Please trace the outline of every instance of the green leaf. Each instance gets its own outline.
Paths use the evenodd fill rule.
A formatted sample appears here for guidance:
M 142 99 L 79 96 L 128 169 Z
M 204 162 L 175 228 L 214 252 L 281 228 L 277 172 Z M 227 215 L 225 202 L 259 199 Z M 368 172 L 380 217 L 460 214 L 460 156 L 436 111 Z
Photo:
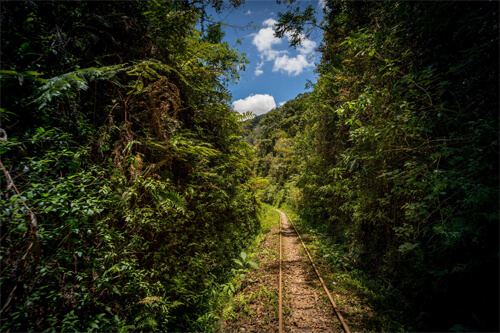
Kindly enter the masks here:
M 258 264 L 253 261 L 248 261 L 248 263 L 251 267 L 255 269 L 259 269 L 259 268 Z
M 241 251 L 240 256 L 243 260 L 244 261 L 246 260 L 247 254 L 245 251 Z
M 34 71 L 24 71 L 22 74 L 26 76 L 28 75 L 35 76 L 40 76 L 44 74 L 45 73 L 42 73 Z
M 414 250 L 419 244 L 418 243 L 414 244 L 412 244 L 407 242 L 399 247 L 398 251 L 404 253 Z
M 242 262 L 241 261 L 237 259 L 233 259 L 234 262 L 239 265 L 243 267 L 244 266 Z
M 0 77 L 11 76 L 17 76 L 18 74 L 18 72 L 11 70 L 0 70 Z
M 112 289 L 115 294 L 121 295 L 121 293 L 116 286 L 113 286 Z

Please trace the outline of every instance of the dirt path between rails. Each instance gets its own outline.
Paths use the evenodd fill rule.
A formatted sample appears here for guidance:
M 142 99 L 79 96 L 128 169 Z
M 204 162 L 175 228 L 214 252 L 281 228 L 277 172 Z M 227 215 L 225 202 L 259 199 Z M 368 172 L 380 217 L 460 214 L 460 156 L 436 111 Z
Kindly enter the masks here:
M 341 326 L 330 304 L 293 228 L 287 220 L 285 215 L 280 212 L 283 227 L 282 236 L 283 262 L 282 260 L 283 288 L 283 332 L 342 332 Z M 278 305 L 279 255 L 279 228 L 278 223 L 266 236 L 259 246 L 258 255 L 255 259 L 259 264 L 260 270 L 252 271 L 243 286 L 241 292 L 234 296 L 234 301 L 227 313 L 227 319 L 221 328 L 222 332 L 278 332 Z
M 340 324 L 331 306 L 327 301 L 324 291 L 304 251 L 301 243 L 295 231 L 284 214 L 280 212 L 282 220 L 283 236 L 283 268 L 285 301 L 284 306 L 290 309 L 290 314 L 284 318 L 284 330 L 287 332 L 342 332 Z

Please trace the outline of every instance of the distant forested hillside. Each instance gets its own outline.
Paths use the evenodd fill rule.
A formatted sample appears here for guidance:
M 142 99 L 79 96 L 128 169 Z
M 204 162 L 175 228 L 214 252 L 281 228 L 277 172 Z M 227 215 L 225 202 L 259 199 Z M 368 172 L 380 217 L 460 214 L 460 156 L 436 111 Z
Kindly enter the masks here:
M 264 114 L 252 118 L 252 119 L 246 122 L 243 126 L 245 130 L 243 134 L 243 140 L 251 145 L 255 145 L 255 138 L 259 136 L 261 131 L 261 128 L 260 123 L 266 116 L 266 114 Z

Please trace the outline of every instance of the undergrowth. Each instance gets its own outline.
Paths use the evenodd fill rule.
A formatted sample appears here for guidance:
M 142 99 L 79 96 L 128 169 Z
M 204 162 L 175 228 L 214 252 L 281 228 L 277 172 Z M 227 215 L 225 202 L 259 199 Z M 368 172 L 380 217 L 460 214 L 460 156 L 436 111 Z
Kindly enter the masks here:
M 214 295 L 214 311 L 217 321 L 216 326 L 212 328 L 219 331 L 226 321 L 237 318 L 239 316 L 244 315 L 248 316 L 252 314 L 247 305 L 257 294 L 246 295 L 239 293 L 244 287 L 246 282 L 248 282 L 247 274 L 241 274 L 238 272 L 233 272 L 236 273 L 229 277 L 229 281 L 220 287 Z M 260 227 L 259 233 L 253 239 L 245 253 L 247 261 L 255 260 L 259 262 L 258 258 L 259 254 L 259 246 L 271 229 L 277 225 L 279 221 L 279 213 L 270 205 L 266 204 L 262 204 L 258 216 Z M 264 294 L 268 296 L 269 292 L 265 289 L 259 288 L 259 295 Z M 232 286 L 228 288 L 224 286 Z

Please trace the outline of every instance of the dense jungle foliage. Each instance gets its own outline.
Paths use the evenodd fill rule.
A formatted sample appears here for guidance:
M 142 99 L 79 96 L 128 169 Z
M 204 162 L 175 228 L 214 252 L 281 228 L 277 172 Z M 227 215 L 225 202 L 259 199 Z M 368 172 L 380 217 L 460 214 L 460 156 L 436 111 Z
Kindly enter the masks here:
M 221 25 L 206 14 L 206 5 L 217 11 L 240 5 L 240 1 L 206 1 L 41 2 L 1 1 L 2 166 L 1 227 L 1 331 L 182 331 L 209 330 L 216 317 L 215 309 L 219 294 L 225 290 L 236 257 L 258 231 L 257 204 L 252 176 L 253 150 L 241 140 L 243 118 L 230 109 L 227 84 L 238 80 L 238 72 L 247 62 L 243 56 L 222 41 Z
M 303 221 L 324 231 L 336 246 L 330 263 L 346 272 L 363 271 L 372 281 L 369 287 L 385 297 L 387 311 L 410 331 L 498 331 L 499 259 L 498 245 L 499 167 L 499 53 L 499 2 L 379 2 L 326 0 L 318 78 L 311 91 L 250 122 L 230 109 L 227 85 L 238 81 L 238 72 L 248 61 L 223 41 L 222 25 L 207 14 L 207 5 L 219 12 L 241 4 L 241 0 L 78 2 L 1 1 L 1 197 L 1 331 L 210 331 L 218 317 L 217 308 L 223 296 L 234 291 L 235 259 L 261 229 L 257 217 L 259 199 L 277 205 L 292 204 Z M 307 32 L 306 27 L 318 26 L 309 10 L 281 14 L 276 34 Z
M 499 266 L 498 238 L 499 232 L 499 99 L 499 39 L 499 2 L 379 2 L 326 0 L 322 59 L 316 70 L 319 77 L 311 93 L 301 95 L 269 113 L 258 124 L 253 138 L 259 162 L 255 173 L 270 180 L 270 185 L 261 195 L 262 200 L 279 205 L 285 203 L 293 205 L 307 224 L 322 229 L 337 245 L 331 262 L 344 261 L 338 268 L 347 271 L 360 269 L 371 276 L 372 288 L 385 295 L 389 311 L 411 331 L 497 331 L 499 320 L 498 294 Z M 281 16 L 277 34 L 301 27 L 306 32 L 310 17 L 288 13 Z

